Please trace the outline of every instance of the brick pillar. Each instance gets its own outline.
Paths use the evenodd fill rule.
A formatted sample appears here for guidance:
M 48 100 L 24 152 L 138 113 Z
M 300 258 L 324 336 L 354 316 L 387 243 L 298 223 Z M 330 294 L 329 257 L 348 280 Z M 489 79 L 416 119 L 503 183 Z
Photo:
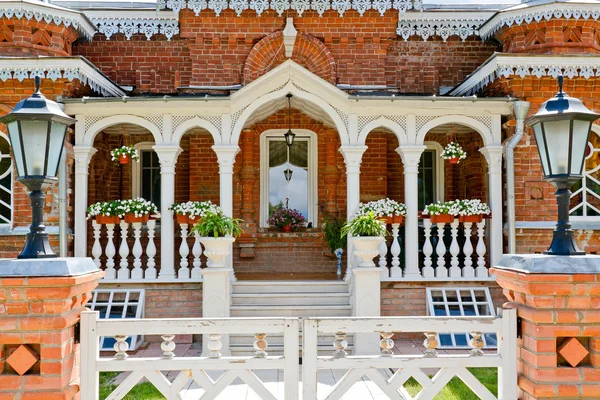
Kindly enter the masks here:
M 70 399 L 79 398 L 79 345 L 75 333 L 75 325 L 79 322 L 79 317 L 103 273 L 95 267 L 91 259 L 55 259 L 42 261 L 22 260 L 0 260 L 0 400 L 17 399 L 23 400 L 42 399 Z M 59 270 L 63 270 L 62 276 L 31 276 Z M 77 275 L 71 274 L 76 270 Z
M 254 197 L 253 195 L 256 183 L 256 171 L 254 165 L 254 149 L 256 132 L 252 129 L 246 129 L 242 131 L 241 147 L 243 162 L 243 166 L 241 170 L 242 196 L 242 204 L 241 211 L 242 219 L 247 223 L 252 223 L 256 222 L 255 219 Z
M 332 129 L 325 129 L 324 133 L 325 141 L 325 158 L 326 162 L 323 171 L 323 175 L 325 186 L 325 212 L 330 214 L 337 213 L 338 209 L 337 204 L 337 186 L 341 177 L 340 171 L 337 165 L 338 143 L 338 134 L 336 130 Z
M 505 255 L 498 267 L 491 269 L 509 302 L 506 306 L 518 309 L 520 339 L 517 340 L 519 400 L 600 398 L 600 256 L 569 257 L 534 255 Z

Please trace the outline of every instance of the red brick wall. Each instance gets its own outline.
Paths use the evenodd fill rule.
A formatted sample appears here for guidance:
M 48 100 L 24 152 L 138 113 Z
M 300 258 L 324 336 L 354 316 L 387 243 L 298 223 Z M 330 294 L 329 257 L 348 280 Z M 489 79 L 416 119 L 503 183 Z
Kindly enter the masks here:
M 28 20 L 25 18 L 20 19 L 1 17 L 2 23 L 0 27 L 0 53 L 4 56 L 21 57 L 44 56 L 69 56 L 72 52 L 72 43 L 78 39 L 79 35 L 77 31 L 73 26 L 69 27 L 52 23 L 48 23 L 44 20 L 38 21 L 34 18 Z

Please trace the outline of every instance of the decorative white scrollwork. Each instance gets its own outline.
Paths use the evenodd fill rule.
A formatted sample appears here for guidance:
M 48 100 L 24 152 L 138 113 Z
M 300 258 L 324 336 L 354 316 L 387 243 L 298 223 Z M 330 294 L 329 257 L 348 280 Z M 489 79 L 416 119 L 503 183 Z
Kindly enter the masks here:
M 8 19 L 14 18 L 18 19 L 25 18 L 29 20 L 43 21 L 49 24 L 52 23 L 58 26 L 61 25 L 68 28 L 72 26 L 74 28 L 87 39 L 90 40 L 95 33 L 94 27 L 89 24 L 81 14 L 70 11 L 64 11 L 57 9 L 52 9 L 46 6 L 27 3 L 24 2 L 19 6 L 12 5 L 0 6 L 0 18 L 5 17 Z
M 93 17 L 92 21 L 98 28 L 99 32 L 105 35 L 107 41 L 115 34 L 120 33 L 124 34 L 127 40 L 130 40 L 133 35 L 137 33 L 143 33 L 149 41 L 154 35 L 163 34 L 169 40 L 179 33 L 179 26 L 177 20 L 163 19 L 133 18 L 97 18 Z
M 432 18 L 425 19 L 419 15 L 419 18 L 412 18 L 408 16 L 401 18 L 398 23 L 397 34 L 406 41 L 413 36 L 420 36 L 425 42 L 432 36 L 440 36 L 444 42 L 451 36 L 459 36 L 464 42 L 469 36 L 478 35 L 478 28 L 485 20 L 484 18 L 462 19 L 438 19 Z

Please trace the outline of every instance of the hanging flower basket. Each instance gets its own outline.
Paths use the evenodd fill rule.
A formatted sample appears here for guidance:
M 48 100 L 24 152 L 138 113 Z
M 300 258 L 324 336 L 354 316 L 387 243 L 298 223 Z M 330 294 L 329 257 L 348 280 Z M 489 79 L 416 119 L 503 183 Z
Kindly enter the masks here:
M 375 214 L 375 217 L 384 221 L 388 224 L 400 224 L 403 222 L 403 218 L 406 214 L 406 207 L 403 203 L 399 203 L 386 197 L 385 199 L 374 201 L 359 205 L 358 215 L 365 215 L 371 213 Z
M 440 156 L 442 159 L 447 160 L 452 164 L 457 164 L 462 160 L 466 159 L 467 154 L 461 147 L 461 146 L 454 142 L 450 142 L 444 149 Z
M 111 159 L 114 163 L 122 165 L 129 164 L 130 160 L 139 161 L 139 155 L 137 150 L 135 150 L 133 146 L 123 146 L 119 148 L 113 149 L 110 153 Z

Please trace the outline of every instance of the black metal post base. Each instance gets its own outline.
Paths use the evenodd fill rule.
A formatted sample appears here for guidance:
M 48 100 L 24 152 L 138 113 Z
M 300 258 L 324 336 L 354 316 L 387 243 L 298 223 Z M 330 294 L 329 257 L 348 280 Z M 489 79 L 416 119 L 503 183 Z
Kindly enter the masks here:
M 29 197 L 31 202 L 32 212 L 32 223 L 30 227 L 30 231 L 27 235 L 26 243 L 21 253 L 17 258 L 20 259 L 45 259 L 58 257 L 53 251 L 50 245 L 48 235 L 45 230 L 45 226 L 43 222 L 43 211 L 46 195 L 45 190 L 57 180 L 41 177 L 37 178 L 25 178 L 20 180 L 27 188 L 31 190 Z
M 558 209 L 558 221 L 553 234 L 553 239 L 550 248 L 543 254 L 561 256 L 569 256 L 586 255 L 585 251 L 581 251 L 578 246 L 574 237 L 574 233 L 571 227 L 569 215 L 569 211 L 571 194 L 570 188 L 578 179 L 566 176 L 557 178 L 549 179 L 550 182 L 554 184 L 557 189 L 555 195 L 557 199 Z

